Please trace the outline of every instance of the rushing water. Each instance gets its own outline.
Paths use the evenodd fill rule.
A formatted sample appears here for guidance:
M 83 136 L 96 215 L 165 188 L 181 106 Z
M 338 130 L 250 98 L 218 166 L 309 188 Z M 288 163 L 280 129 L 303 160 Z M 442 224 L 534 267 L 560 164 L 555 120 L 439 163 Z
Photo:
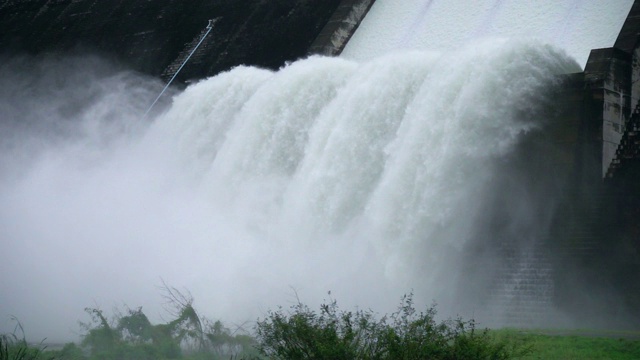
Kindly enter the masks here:
M 69 72 L 69 60 L 57 60 L 21 75 L 18 64 L 3 68 L 3 135 L 0 159 L 0 230 L 4 248 L 0 255 L 0 306 L 3 316 L 16 315 L 34 337 L 61 338 L 81 318 L 83 307 L 97 305 L 108 310 L 115 305 L 143 306 L 152 317 L 162 313 L 158 286 L 162 279 L 172 286 L 191 290 L 204 316 L 234 320 L 254 319 L 270 307 L 292 303 L 295 294 L 311 305 L 326 297 L 327 290 L 346 307 L 356 304 L 389 312 L 404 293 L 414 290 L 422 302 L 438 301 L 446 312 L 466 271 L 459 262 L 467 244 L 474 240 L 486 209 L 488 194 L 506 190 L 493 187 L 496 167 L 512 154 L 526 135 L 544 127 L 546 118 L 536 115 L 537 106 L 546 102 L 559 74 L 577 71 L 579 66 L 565 54 L 543 44 L 493 40 L 448 53 L 404 52 L 360 63 L 337 58 L 311 58 L 295 62 L 276 72 L 242 66 L 192 85 L 176 96 L 165 113 L 151 121 L 140 118 L 159 83 L 113 70 L 96 75 L 95 63 L 83 71 L 83 60 L 75 59 Z M 514 216 L 509 220 L 516 231 L 524 216 Z

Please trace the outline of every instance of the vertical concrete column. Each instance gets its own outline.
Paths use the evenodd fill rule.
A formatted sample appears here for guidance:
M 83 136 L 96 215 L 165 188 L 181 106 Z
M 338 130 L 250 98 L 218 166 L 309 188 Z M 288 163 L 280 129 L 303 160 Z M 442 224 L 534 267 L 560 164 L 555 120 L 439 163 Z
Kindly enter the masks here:
M 617 38 L 614 45 L 615 48 L 626 52 L 632 54 L 632 90 L 631 107 L 634 108 L 640 99 L 640 82 L 636 81 L 640 78 L 640 52 L 639 48 L 640 22 L 640 1 L 634 1 L 634 2 Z
M 594 114 L 595 120 L 600 119 L 600 123 L 602 147 L 602 158 L 601 177 L 605 176 L 611 163 L 614 158 L 631 112 L 631 55 L 624 51 L 613 48 L 592 50 L 585 69 L 585 79 L 591 91 L 592 99 L 601 105 L 602 114 Z

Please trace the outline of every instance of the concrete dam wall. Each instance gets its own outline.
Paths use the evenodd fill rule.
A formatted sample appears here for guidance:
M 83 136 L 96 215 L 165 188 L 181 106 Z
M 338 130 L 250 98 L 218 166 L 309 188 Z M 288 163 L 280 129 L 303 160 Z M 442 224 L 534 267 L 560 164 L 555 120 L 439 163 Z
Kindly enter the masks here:
M 89 0 L 10 0 L 0 3 L 0 53 L 5 55 L 20 53 L 42 54 L 48 52 L 95 52 L 115 59 L 131 69 L 157 76 L 171 72 L 170 66 L 181 60 L 181 53 L 187 52 L 194 39 L 198 40 L 209 19 L 218 19 L 214 27 L 177 79 L 181 81 L 204 78 L 241 64 L 277 69 L 286 62 L 307 56 L 308 49 L 340 4 L 340 0 L 289 0 L 275 1 L 253 0 L 184 1 L 180 0 L 161 1 L 125 0 L 107 1 Z

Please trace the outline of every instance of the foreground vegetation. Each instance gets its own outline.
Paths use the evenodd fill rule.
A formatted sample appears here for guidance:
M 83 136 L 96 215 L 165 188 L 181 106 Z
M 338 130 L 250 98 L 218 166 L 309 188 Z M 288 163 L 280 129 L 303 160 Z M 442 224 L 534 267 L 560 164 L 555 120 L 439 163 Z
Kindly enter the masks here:
M 288 311 L 280 309 L 269 313 L 267 318 L 257 323 L 257 339 L 259 352 L 271 359 L 351 359 L 374 360 L 412 359 L 488 359 L 512 359 L 528 353 L 529 349 L 526 345 L 490 336 L 488 330 L 478 331 L 473 321 L 464 321 L 460 319 L 439 322 L 435 320 L 436 311 L 434 305 L 423 312 L 417 312 L 411 296 L 405 296 L 397 312 L 378 320 L 371 311 L 340 311 L 335 301 L 322 305 L 319 314 L 302 304 L 298 304 Z
M 83 325 L 85 333 L 79 346 L 73 343 L 67 344 L 61 351 L 51 352 L 56 358 L 68 360 L 158 360 L 169 359 L 205 359 L 254 358 L 258 355 L 253 337 L 239 330 L 233 332 L 219 321 L 212 321 L 199 315 L 193 305 L 193 298 L 173 288 L 165 286 L 164 297 L 173 320 L 163 324 L 152 324 L 144 313 L 141 308 L 129 309 L 123 314 L 119 314 L 110 322 L 101 310 L 93 308 L 84 309 L 92 317 L 90 322 Z
M 4 334 L 0 336 L 0 360 L 35 360 L 54 359 L 54 357 L 49 354 L 44 354 L 44 348 L 38 347 L 28 346 L 24 338 L 19 338 L 14 334 Z
M 173 320 L 163 324 L 151 324 L 141 308 L 129 309 L 109 320 L 100 309 L 90 308 L 85 310 L 92 320 L 84 325 L 84 334 L 79 344 L 69 343 L 59 350 L 51 351 L 41 346 L 27 346 L 25 339 L 13 334 L 0 336 L 0 360 L 46 360 L 50 359 L 75 360 L 184 359 L 188 360 L 221 359 L 330 359 L 334 360 L 457 359 L 499 360 L 506 359 L 640 359 L 640 340 L 626 340 L 617 338 L 592 336 L 612 334 L 579 333 L 560 336 L 556 334 L 517 330 L 478 330 L 473 320 L 467 321 L 460 319 L 436 321 L 436 308 L 432 306 L 421 312 L 415 309 L 411 295 L 405 296 L 396 312 L 380 317 L 370 311 L 344 311 L 339 309 L 335 301 L 327 302 L 316 312 L 300 302 L 288 309 L 279 309 L 268 312 L 265 318 L 257 322 L 251 335 L 243 330 L 232 331 L 219 321 L 211 321 L 200 316 L 193 307 L 193 299 L 167 286 L 165 297 L 169 300 Z
M 598 331 L 519 330 L 515 329 L 491 330 L 491 335 L 504 341 L 530 345 L 532 352 L 521 358 L 525 360 L 541 359 L 550 360 L 597 360 L 601 359 L 616 360 L 635 360 L 640 359 L 640 333 L 629 333 Z

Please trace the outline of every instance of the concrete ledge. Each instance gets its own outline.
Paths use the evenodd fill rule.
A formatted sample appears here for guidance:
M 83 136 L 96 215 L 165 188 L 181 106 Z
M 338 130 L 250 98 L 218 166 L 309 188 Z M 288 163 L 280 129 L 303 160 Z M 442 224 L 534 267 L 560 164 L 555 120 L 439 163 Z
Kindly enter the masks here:
M 343 0 L 328 22 L 310 47 L 309 52 L 310 55 L 315 54 L 329 56 L 336 56 L 341 53 L 352 36 L 355 32 L 366 15 L 375 2 L 375 0 Z

